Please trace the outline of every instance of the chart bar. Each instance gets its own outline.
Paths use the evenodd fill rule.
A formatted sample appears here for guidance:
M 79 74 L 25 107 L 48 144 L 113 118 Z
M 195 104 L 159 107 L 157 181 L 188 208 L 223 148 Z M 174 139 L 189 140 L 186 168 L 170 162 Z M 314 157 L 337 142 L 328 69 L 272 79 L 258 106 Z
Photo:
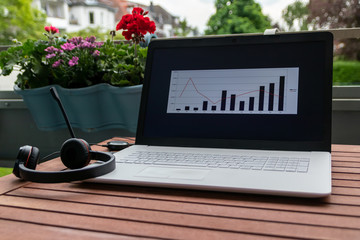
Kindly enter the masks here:
M 265 90 L 265 86 L 260 86 L 259 93 L 259 104 L 258 109 L 259 111 L 263 111 L 264 109 L 264 98 Z
M 244 111 L 245 109 L 245 101 L 240 101 L 239 110 L 240 111 Z
M 230 111 L 234 111 L 235 109 L 235 107 L 236 95 L 234 94 L 231 95 L 230 107 Z
M 200 109 L 198 107 L 194 107 L 193 109 L 194 111 L 198 111 Z
M 269 96 L 268 107 L 268 111 L 273 111 L 274 107 L 273 109 L 274 105 L 274 95 L 275 85 L 274 83 L 270 83 L 269 86 Z
M 185 110 L 188 111 L 190 110 L 190 106 L 185 106 Z
M 203 101 L 203 106 L 202 110 L 205 111 L 208 109 L 208 101 Z
M 250 97 L 249 100 L 249 111 L 254 111 L 254 103 L 255 97 Z
M 285 82 L 285 76 L 280 76 L 279 93 L 279 104 L 278 109 L 279 111 L 283 111 L 284 109 L 284 98 Z
M 211 109 L 212 111 L 216 111 L 217 107 L 216 109 L 216 106 L 212 106 Z
M 221 105 L 221 111 L 225 111 L 226 109 L 226 103 L 227 91 L 223 90 L 222 92 Z

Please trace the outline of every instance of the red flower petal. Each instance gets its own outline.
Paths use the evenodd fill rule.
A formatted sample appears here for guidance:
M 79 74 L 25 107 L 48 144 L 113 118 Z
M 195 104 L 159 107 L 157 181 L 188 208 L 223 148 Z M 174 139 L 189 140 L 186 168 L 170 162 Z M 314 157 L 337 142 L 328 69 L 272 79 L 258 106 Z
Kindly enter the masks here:
M 59 31 L 55 26 L 54 28 L 51 24 L 50 29 L 53 34 L 58 33 L 59 33 Z
M 123 31 L 122 34 L 125 38 L 127 40 L 131 40 L 132 38 L 132 33 L 129 31 Z
M 144 12 L 144 10 L 143 9 L 139 7 L 135 7 L 134 9 L 133 7 L 132 14 L 138 14 L 142 15 Z

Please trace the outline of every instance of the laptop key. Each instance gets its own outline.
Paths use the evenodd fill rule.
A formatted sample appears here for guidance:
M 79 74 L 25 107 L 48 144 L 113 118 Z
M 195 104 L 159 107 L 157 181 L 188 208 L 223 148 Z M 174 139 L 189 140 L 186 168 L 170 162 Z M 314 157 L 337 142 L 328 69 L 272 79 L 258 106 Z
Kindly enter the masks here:
M 308 171 L 308 167 L 298 167 L 297 170 L 297 172 L 306 173 Z

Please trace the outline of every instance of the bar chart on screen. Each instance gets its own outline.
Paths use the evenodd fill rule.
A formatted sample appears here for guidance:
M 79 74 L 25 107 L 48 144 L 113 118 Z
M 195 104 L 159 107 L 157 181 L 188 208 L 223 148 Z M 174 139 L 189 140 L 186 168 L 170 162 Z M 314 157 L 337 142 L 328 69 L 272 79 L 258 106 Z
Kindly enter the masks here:
M 297 114 L 298 110 L 298 97 L 299 67 L 292 67 L 290 68 L 263 68 L 241 69 L 225 69 L 203 70 L 172 70 L 171 77 L 167 109 L 167 113 L 183 113 L 212 114 Z

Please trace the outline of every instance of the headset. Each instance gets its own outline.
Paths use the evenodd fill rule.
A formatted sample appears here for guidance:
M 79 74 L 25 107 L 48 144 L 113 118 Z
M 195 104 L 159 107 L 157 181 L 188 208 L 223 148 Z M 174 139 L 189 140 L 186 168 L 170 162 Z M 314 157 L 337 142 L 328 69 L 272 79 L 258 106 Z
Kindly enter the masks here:
M 78 181 L 96 177 L 106 174 L 114 170 L 116 166 L 115 162 L 115 158 L 113 154 L 106 152 L 102 152 L 92 151 L 90 145 L 85 140 L 75 137 L 75 136 L 55 88 L 50 88 L 50 92 L 58 103 L 63 114 L 72 138 L 65 141 L 62 145 L 60 153 L 61 162 L 70 170 L 58 171 L 37 171 L 35 170 L 40 158 L 40 153 L 39 148 L 27 145 L 20 147 L 13 170 L 13 174 L 17 177 L 27 181 L 42 183 L 56 183 Z M 99 160 L 92 164 L 88 165 L 91 160 Z
M 36 167 L 39 161 L 40 152 L 37 147 L 26 145 L 20 148 L 13 170 L 13 174 L 19 178 L 28 181 L 42 183 L 56 183 L 76 181 L 97 177 L 109 173 L 115 169 L 115 157 L 110 153 L 92 151 L 89 144 L 82 139 L 72 138 L 64 142 L 61 148 L 60 157 L 63 164 L 71 170 L 57 171 L 52 171 L 48 172 L 44 171 L 35 171 Z M 87 166 L 92 159 L 100 161 Z

